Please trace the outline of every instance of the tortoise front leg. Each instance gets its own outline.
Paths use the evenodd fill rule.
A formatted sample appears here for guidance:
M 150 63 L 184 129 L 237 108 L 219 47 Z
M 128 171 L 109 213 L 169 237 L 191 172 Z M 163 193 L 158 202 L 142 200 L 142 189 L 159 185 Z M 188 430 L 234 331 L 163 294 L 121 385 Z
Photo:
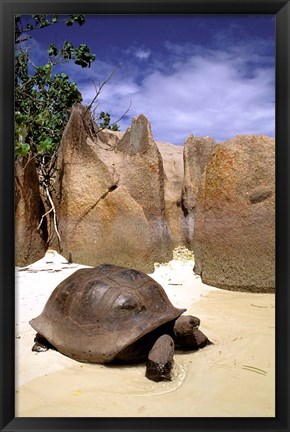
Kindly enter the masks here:
M 200 319 L 189 315 L 187 316 L 180 316 L 176 321 L 174 327 L 174 335 L 176 344 L 182 348 L 188 350 L 196 350 L 210 344 L 212 344 L 204 333 L 201 332 L 198 328 L 200 324 Z
M 162 381 L 171 381 L 171 372 L 173 364 L 174 348 L 174 342 L 171 336 L 164 334 L 157 339 L 148 355 L 146 370 L 146 377 L 152 380 L 157 382 Z
M 34 341 L 35 343 L 32 348 L 32 351 L 39 352 L 44 352 L 49 350 L 50 349 L 55 349 L 41 334 L 37 333 L 34 339 Z

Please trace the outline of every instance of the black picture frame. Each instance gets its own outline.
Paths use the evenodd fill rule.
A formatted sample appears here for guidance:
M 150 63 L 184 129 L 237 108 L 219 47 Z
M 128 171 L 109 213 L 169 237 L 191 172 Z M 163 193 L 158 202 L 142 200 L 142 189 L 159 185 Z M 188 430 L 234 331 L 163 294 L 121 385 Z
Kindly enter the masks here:
M 126 1 L 118 0 L 88 0 L 81 2 L 74 0 L 46 1 L 0 0 L 1 38 L 1 87 L 0 98 L 1 102 L 0 187 L 0 257 L 1 261 L 0 338 L 1 345 L 0 372 L 0 423 L 1 431 L 129 431 L 180 431 L 184 430 L 203 431 L 287 431 L 289 427 L 289 323 L 288 318 L 290 314 L 289 301 L 289 201 L 290 144 L 289 140 L 290 118 L 290 91 L 289 87 L 290 69 L 289 59 L 290 43 L 290 2 L 283 0 L 189 0 L 185 1 L 169 0 Z M 14 391 L 15 381 L 14 358 L 14 313 L 15 303 L 14 286 L 15 282 L 14 265 L 14 126 L 14 14 L 34 14 L 32 13 L 59 14 L 77 13 L 90 14 L 264 14 L 274 14 L 276 19 L 276 197 L 276 325 L 276 414 L 275 418 L 134 418 L 15 418 L 14 409 Z

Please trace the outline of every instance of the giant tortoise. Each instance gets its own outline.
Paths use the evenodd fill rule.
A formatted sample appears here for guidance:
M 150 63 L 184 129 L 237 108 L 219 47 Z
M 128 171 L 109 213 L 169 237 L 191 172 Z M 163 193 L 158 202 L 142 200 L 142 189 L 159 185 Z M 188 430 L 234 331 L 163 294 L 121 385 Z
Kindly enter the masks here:
M 190 316 L 180 316 L 187 310 L 174 307 L 169 300 L 162 286 L 146 274 L 136 270 L 107 264 L 96 267 L 79 269 L 60 283 L 53 291 L 40 315 L 30 321 L 30 325 L 37 331 L 33 351 L 45 351 L 49 348 L 53 348 L 67 356 L 80 362 L 95 363 L 124 362 L 129 363 L 147 361 L 146 377 L 155 381 L 170 380 L 173 361 L 174 344 L 185 349 L 195 350 L 211 343 L 208 339 L 198 328 L 200 322 L 198 318 Z

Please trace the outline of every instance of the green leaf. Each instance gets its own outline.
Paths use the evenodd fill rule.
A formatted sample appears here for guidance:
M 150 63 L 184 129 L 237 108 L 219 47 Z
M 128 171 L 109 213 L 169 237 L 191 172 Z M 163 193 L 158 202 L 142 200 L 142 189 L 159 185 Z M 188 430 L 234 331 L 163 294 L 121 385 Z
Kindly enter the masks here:
M 27 117 L 19 112 L 16 112 L 15 115 L 15 120 L 18 125 L 22 124 L 25 120 L 26 118 Z
M 42 28 L 46 27 L 50 25 L 50 22 L 48 20 L 44 19 L 42 19 L 40 24 L 40 28 Z
M 41 144 L 46 145 L 50 145 L 52 142 L 52 138 L 50 137 L 46 137 L 45 140 L 40 143 Z
M 43 17 L 43 15 L 32 15 L 32 17 L 36 22 L 40 22 Z
M 65 24 L 68 26 L 72 26 L 73 24 L 73 19 L 71 18 L 67 20 L 66 19 Z
M 65 42 L 63 45 L 61 52 L 61 55 L 65 58 L 63 59 L 68 60 L 72 58 L 73 51 L 74 49 L 73 45 L 69 42 Z
M 28 134 L 28 132 L 26 126 L 24 124 L 20 124 L 19 127 L 17 124 L 16 129 L 16 133 L 18 136 L 20 142 L 24 142 Z
M 45 121 L 46 120 L 42 117 L 42 113 L 41 113 L 37 115 L 35 121 L 38 125 L 43 126 Z
M 26 143 L 22 144 L 22 151 L 25 155 L 29 153 L 30 149 L 30 145 Z
M 75 60 L 75 64 L 79 65 L 83 68 L 87 67 L 88 66 L 88 62 L 84 60 L 80 59 L 76 59 L 78 60 Z
M 111 125 L 110 128 L 112 131 L 119 131 L 120 129 L 120 127 L 116 124 L 115 123 Z
M 81 26 L 85 23 L 85 19 L 84 15 L 80 15 L 77 17 L 77 21 L 80 26 Z
M 55 44 L 51 44 L 48 50 L 49 57 L 50 56 L 57 56 L 58 54 L 58 50 Z
M 51 152 L 53 148 L 52 143 L 52 139 L 50 137 L 46 137 L 43 141 L 41 141 L 37 147 L 37 150 L 40 154 L 49 153 Z
M 15 146 L 15 154 L 18 156 L 25 156 L 29 153 L 30 149 L 30 145 L 26 143 L 24 143 L 24 144 L 18 141 Z

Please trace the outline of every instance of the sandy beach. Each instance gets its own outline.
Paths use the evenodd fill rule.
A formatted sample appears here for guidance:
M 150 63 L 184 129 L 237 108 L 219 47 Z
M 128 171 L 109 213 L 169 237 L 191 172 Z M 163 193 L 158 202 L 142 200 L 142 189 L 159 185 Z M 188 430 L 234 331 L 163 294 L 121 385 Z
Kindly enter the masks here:
M 201 322 L 200 328 L 214 344 L 194 352 L 176 351 L 172 382 L 155 383 L 145 378 L 145 365 L 127 366 L 111 366 L 79 363 L 55 351 L 36 353 L 31 351 L 35 332 L 29 324 L 29 320 L 37 316 L 42 310 L 51 292 L 60 282 L 79 268 L 85 266 L 67 263 L 65 259 L 54 251 L 48 251 L 44 258 L 24 268 L 16 268 L 16 331 L 15 335 L 16 351 L 16 417 L 87 417 L 173 417 L 275 417 L 275 296 L 271 294 L 260 294 L 226 291 L 205 285 L 193 271 L 194 259 L 183 260 L 176 258 L 166 264 L 156 264 L 154 273 L 150 275 L 163 286 L 174 306 L 187 308 L 187 313 L 199 317 Z

